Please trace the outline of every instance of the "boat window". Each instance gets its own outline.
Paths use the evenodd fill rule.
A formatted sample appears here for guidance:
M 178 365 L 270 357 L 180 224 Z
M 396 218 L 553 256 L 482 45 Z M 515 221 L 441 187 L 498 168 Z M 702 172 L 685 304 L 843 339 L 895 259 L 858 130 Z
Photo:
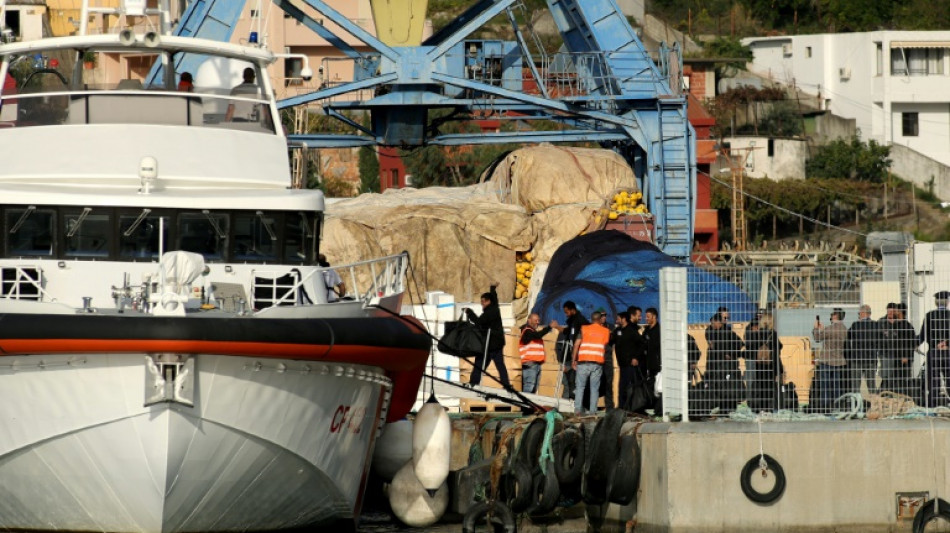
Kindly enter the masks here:
M 63 217 L 65 240 L 65 255 L 69 257 L 106 258 L 110 256 L 112 237 L 113 232 L 110 213 L 86 208 L 78 212 L 65 212 Z
M 31 207 L 5 209 L 4 230 L 6 241 L 6 257 L 29 256 L 37 256 L 48 257 L 54 255 L 54 237 L 55 211 L 51 209 L 38 209 Z
M 236 214 L 234 218 L 234 247 L 233 256 L 234 260 L 255 261 L 270 261 L 277 260 L 279 251 L 277 237 L 275 230 L 275 214 L 258 211 L 254 214 L 248 213 Z
M 161 215 L 155 214 L 149 209 L 144 209 L 137 215 L 130 214 L 119 216 L 119 243 L 120 257 L 124 259 L 139 259 L 154 260 L 159 258 L 159 229 L 161 225 L 159 219 Z M 169 243 L 169 229 L 171 225 L 166 215 L 163 231 L 163 239 L 165 243 Z
M 284 233 L 284 258 L 286 262 L 312 264 L 314 260 L 316 237 L 318 233 L 318 218 L 314 213 L 298 212 L 287 214 Z
M 179 217 L 178 249 L 202 254 L 206 260 L 221 260 L 225 258 L 227 250 L 227 236 L 229 229 L 229 216 L 224 213 L 204 212 L 181 213 Z

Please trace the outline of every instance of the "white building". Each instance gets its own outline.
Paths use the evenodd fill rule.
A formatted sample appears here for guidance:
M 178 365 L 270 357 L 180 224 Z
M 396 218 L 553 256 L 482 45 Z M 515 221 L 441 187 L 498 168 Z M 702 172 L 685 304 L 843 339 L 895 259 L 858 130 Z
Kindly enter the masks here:
M 735 165 L 741 164 L 746 176 L 754 178 L 767 178 L 777 181 L 789 179 L 805 179 L 805 162 L 807 158 L 807 144 L 804 140 L 748 136 L 741 137 L 727 137 L 722 140 L 728 144 Z M 729 162 L 722 161 L 726 165 L 720 168 L 729 169 Z
M 950 92 L 946 89 L 950 80 L 950 31 L 879 31 L 873 32 L 750 38 L 741 41 L 751 49 L 755 57 L 749 66 L 751 71 L 818 96 L 823 108 L 838 116 L 855 119 L 858 130 L 864 140 L 905 146 L 944 165 L 950 165 Z

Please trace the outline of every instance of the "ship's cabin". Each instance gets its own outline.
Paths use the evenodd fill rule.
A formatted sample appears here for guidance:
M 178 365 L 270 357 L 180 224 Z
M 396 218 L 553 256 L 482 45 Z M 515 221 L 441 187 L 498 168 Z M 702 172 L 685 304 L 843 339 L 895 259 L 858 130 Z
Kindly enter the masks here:
M 125 34 L 62 38 L 0 46 L 0 88 L 0 127 L 96 124 L 147 124 L 230 129 L 277 134 L 277 114 L 269 79 L 263 67 L 274 58 L 268 51 L 218 43 L 210 44 L 190 39 L 154 35 L 140 36 Z

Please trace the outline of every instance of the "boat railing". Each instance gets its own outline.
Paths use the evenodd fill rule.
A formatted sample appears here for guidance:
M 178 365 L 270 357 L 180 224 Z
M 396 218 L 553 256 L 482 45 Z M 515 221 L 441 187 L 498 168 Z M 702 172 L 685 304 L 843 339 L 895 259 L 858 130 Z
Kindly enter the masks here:
M 346 273 L 340 277 L 353 288 L 351 292 L 366 304 L 371 304 L 381 298 L 398 294 L 405 291 L 405 277 L 409 262 L 409 256 L 407 252 L 376 259 L 357 262 L 335 267 L 339 274 L 341 270 Z
M 407 252 L 394 255 L 336 266 L 313 270 L 304 275 L 291 287 L 281 287 L 282 295 L 267 304 L 271 306 L 293 305 L 300 300 L 299 294 L 308 294 L 306 288 L 310 286 L 325 288 L 323 273 L 329 270 L 335 270 L 347 286 L 347 293 L 340 301 L 360 300 L 364 305 L 374 305 L 384 298 L 397 295 L 405 291 L 405 278 L 409 263 L 409 256 Z M 326 295 L 315 297 L 314 303 L 326 303 Z M 310 282 L 318 273 L 320 277 L 317 282 Z
M 32 266 L 25 267 L 19 266 L 5 266 L 0 268 L 0 297 L 19 300 L 56 302 L 56 298 L 52 297 L 42 286 L 43 272 L 40 267 Z
M 0 97 L 0 103 L 17 104 L 17 113 L 12 125 L 16 127 L 91 124 L 148 124 L 208 127 L 275 133 L 275 128 L 270 117 L 268 100 L 246 95 L 237 96 L 208 93 L 191 93 L 145 89 L 138 90 L 52 91 L 19 94 Z

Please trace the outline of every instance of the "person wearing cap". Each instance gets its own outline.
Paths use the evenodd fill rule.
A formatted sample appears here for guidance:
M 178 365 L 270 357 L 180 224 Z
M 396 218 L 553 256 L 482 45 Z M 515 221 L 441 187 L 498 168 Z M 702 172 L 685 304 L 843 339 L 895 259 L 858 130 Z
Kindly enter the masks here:
M 881 343 L 879 323 L 871 319 L 872 311 L 870 305 L 864 304 L 859 307 L 858 320 L 853 323 L 847 333 L 845 349 L 845 357 L 849 371 L 847 392 L 857 393 L 861 392 L 862 379 L 866 380 L 867 391 L 875 395 L 878 391 L 876 373 Z
M 594 311 L 591 316 L 592 323 L 581 327 L 580 341 L 575 343 L 572 356 L 572 365 L 576 373 L 575 394 L 575 413 L 579 414 L 596 412 L 599 395 L 599 389 L 606 357 L 607 346 L 610 338 L 610 330 L 605 326 L 606 318 L 605 314 L 600 311 Z M 583 400 L 586 392 L 589 399 L 589 408 L 585 409 Z
M 950 387 L 950 311 L 947 307 L 950 291 L 941 291 L 935 294 L 936 309 L 927 312 L 924 318 L 921 330 L 917 339 L 918 346 L 926 342 L 928 346 L 928 351 L 926 355 L 926 377 L 923 384 L 923 394 L 926 406 L 932 408 L 946 401 L 938 401 L 941 384 L 941 377 L 947 381 Z
M 812 333 L 816 342 L 821 342 L 822 346 L 815 357 L 816 371 L 816 379 L 818 386 L 817 407 L 823 407 L 830 406 L 842 393 L 842 381 L 845 377 L 846 367 L 847 362 L 844 356 L 844 350 L 848 332 L 843 323 L 845 312 L 840 308 L 834 308 L 831 314 L 831 324 L 826 328 L 820 320 L 816 320 Z
M 339 274 L 334 269 L 330 268 L 330 265 L 325 255 L 321 253 L 318 256 L 318 265 L 324 268 L 322 274 L 325 286 L 327 290 L 327 302 L 330 303 L 336 302 L 346 294 L 346 286 Z
M 902 303 L 888 303 L 886 315 L 879 322 L 882 341 L 881 349 L 882 369 L 882 389 L 911 396 L 917 396 L 912 389 L 912 370 L 917 337 L 914 327 L 905 318 L 901 311 Z

